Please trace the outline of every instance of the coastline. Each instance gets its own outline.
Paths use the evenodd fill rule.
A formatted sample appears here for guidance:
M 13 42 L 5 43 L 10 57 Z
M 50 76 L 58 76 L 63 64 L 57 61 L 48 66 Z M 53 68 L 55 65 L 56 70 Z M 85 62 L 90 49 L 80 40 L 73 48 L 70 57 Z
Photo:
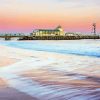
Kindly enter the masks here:
M 10 52 L 6 50 L 8 49 L 4 46 L 0 46 L 0 67 L 3 67 L 11 64 L 16 62 L 18 60 L 11 58 L 10 54 L 8 53 Z M 7 57 L 8 54 L 10 55 L 8 56 Z
M 0 100 L 37 100 L 37 99 L 30 96 L 21 92 L 17 91 L 16 89 L 12 88 L 7 85 L 7 81 L 6 83 L 3 79 L 0 78 Z
M 8 81 L 0 76 L 0 100 L 9 100 L 7 99 L 12 100 L 10 99 L 15 100 L 38 100 L 34 97 L 32 97 L 28 95 L 13 88 L 9 86 Z M 0 44 L 0 70 L 2 70 L 2 68 L 4 68 L 5 66 L 5 68 L 9 66 L 18 62 L 19 60 L 20 62 L 20 57 L 14 57 L 14 54 L 11 53 L 13 53 L 11 49 L 13 49 L 6 46 L 1 46 Z M 3 71 L 0 71 L 1 72 Z
M 94 90 L 100 89 L 99 79 L 100 77 L 99 72 L 100 68 L 99 67 L 100 63 L 100 59 L 98 58 L 91 57 L 85 56 L 79 56 L 67 54 L 68 55 L 50 52 L 38 51 L 30 50 L 15 48 L 4 46 L 0 46 L 0 48 L 2 51 L 0 53 L 0 57 L 2 60 L 3 66 L 0 67 L 0 77 L 6 81 L 8 83 L 5 85 L 11 89 L 15 89 L 14 91 L 18 92 L 19 94 L 15 93 L 15 95 L 23 94 L 22 98 L 23 97 L 29 97 L 27 96 L 34 98 L 34 97 L 38 99 L 42 98 L 42 99 L 46 100 L 52 97 L 50 93 L 49 95 L 49 92 L 54 93 L 56 94 L 54 97 L 57 97 L 58 89 L 60 90 L 61 94 L 65 96 L 65 95 L 69 97 L 69 95 L 67 93 L 68 91 L 72 91 L 72 93 L 74 94 L 70 95 L 70 97 L 75 98 L 72 96 L 76 93 L 78 94 L 84 90 L 82 89 L 86 89 L 86 91 L 92 90 L 91 93 L 93 92 L 95 96 L 95 94 L 93 90 L 96 89 Z M 62 90 L 63 87 L 68 88 L 72 88 L 64 92 Z M 13 90 L 5 90 L 5 92 L 4 93 L 12 91 Z M 4 58 L 9 59 L 7 63 Z M 76 92 L 78 88 L 79 90 L 80 88 L 80 92 Z M 1 95 L 2 93 L 2 88 L 0 93 Z M 98 91 L 97 96 L 98 98 L 99 93 Z M 54 86 L 52 89 L 49 87 Z M 75 89 L 73 92 L 71 89 Z M 48 97 L 46 97 L 46 94 L 48 94 Z M 58 86 L 57 88 L 55 87 Z M 27 99 L 30 100 L 32 99 Z M 37 87 L 37 91 L 36 89 Z M 45 91 L 44 89 L 45 87 Z M 43 93 L 44 91 L 44 95 Z

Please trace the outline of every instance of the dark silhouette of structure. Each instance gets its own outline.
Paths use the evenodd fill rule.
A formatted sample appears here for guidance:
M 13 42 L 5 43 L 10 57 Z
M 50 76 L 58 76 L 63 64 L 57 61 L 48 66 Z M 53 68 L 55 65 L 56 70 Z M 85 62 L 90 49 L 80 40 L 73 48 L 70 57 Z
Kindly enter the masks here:
M 95 36 L 96 34 L 96 23 L 93 23 L 93 32 Z

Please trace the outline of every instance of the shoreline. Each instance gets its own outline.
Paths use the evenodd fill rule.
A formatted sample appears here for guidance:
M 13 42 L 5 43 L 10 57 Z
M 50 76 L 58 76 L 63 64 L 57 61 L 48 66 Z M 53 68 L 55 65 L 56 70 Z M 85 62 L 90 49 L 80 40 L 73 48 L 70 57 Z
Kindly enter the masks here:
M 55 53 L 55 52 L 46 52 L 46 51 L 35 51 L 35 50 L 27 50 L 27 49 L 22 49 L 22 48 L 14 48 L 14 47 L 3 46 L 3 45 L 0 45 L 0 48 L 2 51 L 0 52 L 0 59 L 1 59 L 0 64 L 1 65 L 0 68 L 2 68 L 2 67 L 7 67 L 8 66 L 10 68 L 10 66 L 16 65 L 15 64 L 19 63 L 19 62 L 23 62 L 24 63 L 24 59 L 25 61 L 30 60 L 30 61 L 32 60 L 35 61 L 35 62 L 39 60 L 41 63 L 43 59 L 44 61 L 46 60 L 46 61 L 51 61 L 50 63 L 52 64 L 49 64 L 49 65 L 56 65 L 59 62 L 59 65 L 61 65 L 60 62 L 62 63 L 62 66 L 63 66 L 68 63 L 68 65 L 66 66 L 66 69 L 68 71 L 74 72 L 74 71 L 80 73 L 80 74 L 84 74 L 84 73 L 86 74 L 84 70 L 81 69 L 84 69 L 88 67 L 85 67 L 85 66 L 91 66 L 93 68 L 93 70 L 92 69 L 86 69 L 87 71 L 91 71 L 92 72 L 92 71 L 97 69 L 99 70 L 98 66 L 99 67 L 99 61 L 100 61 L 100 58 L 97 57 L 92 57 L 92 56 L 82 56 L 83 55 L 61 54 L 61 53 Z M 72 66 L 72 70 L 70 68 L 68 68 L 68 66 Z M 76 68 L 74 67 L 74 63 L 75 65 L 78 65 Z M 58 70 L 61 70 L 64 71 L 63 69 L 59 69 L 59 67 L 57 67 L 58 68 Z M 73 63 L 73 65 L 70 65 L 70 63 Z M 94 66 L 95 65 L 94 69 L 92 66 Z M 95 73 L 94 74 L 91 74 L 91 75 L 95 75 Z M 85 64 L 85 66 L 81 64 Z M 6 69 L 6 68 L 3 68 L 3 69 Z M 78 62 L 79 64 L 77 64 Z M 88 65 L 86 65 L 86 64 L 88 64 Z M 90 73 L 89 73 L 90 76 Z M 7 60 L 9 60 L 7 61 Z M 37 60 L 35 61 L 35 60 Z M 52 62 L 52 61 L 54 61 Z M 86 61 L 88 61 L 86 62 Z M 87 63 L 85 64 L 85 63 Z M 82 66 L 80 67 L 80 66 Z M 83 67 L 81 68 L 81 67 Z M 79 69 L 77 70 L 77 69 Z M 80 70 L 78 71 L 78 70 Z M 80 71 L 82 71 L 80 72 Z M 77 59 L 76 59 L 77 58 Z M 29 62 L 30 63 L 30 62 Z M 34 62 L 33 62 L 34 63 Z M 76 63 L 76 64 L 75 63 Z M 29 69 L 30 70 L 30 69 Z M 88 74 L 87 74 L 88 75 Z M 98 76 L 98 75 L 97 76 Z M 100 75 L 99 76 L 100 76 Z
M 17 90 L 18 89 L 14 89 L 14 88 L 9 86 L 9 84 L 8 80 L 7 80 L 4 78 L 0 76 L 0 100 L 9 100 L 7 99 L 11 100 L 9 99 L 16 100 L 39 100 L 36 98 L 31 96 Z M 1 49 L 0 56 L 0 74 L 2 71 L 2 69 L 4 69 L 16 63 L 21 60 L 23 59 L 20 59 L 20 54 L 19 52 L 19 56 L 15 57 L 14 56 L 13 58 L 14 54 L 11 54 L 14 52 L 10 49 L 12 49 L 16 50 L 13 48 L 1 45 L 0 46 L 0 51 Z
M 4 93 L 8 98 L 12 97 L 13 98 L 10 94 L 10 96 L 8 96 L 7 92 L 8 93 L 11 91 L 15 91 L 14 93 L 16 94 L 13 94 L 19 96 L 22 92 L 22 96 L 23 98 L 27 97 L 30 98 L 30 97 L 34 98 L 38 98 L 36 100 L 41 99 L 41 98 L 45 100 L 46 100 L 52 97 L 52 96 L 56 97 L 59 93 L 59 92 L 67 98 L 66 96 L 74 98 L 73 95 L 77 94 L 77 95 L 81 93 L 84 90 L 82 89 L 86 89 L 85 91 L 93 90 L 89 93 L 94 93 L 95 96 L 95 91 L 97 91 L 97 97 L 99 94 L 98 89 L 100 89 L 99 81 L 100 77 L 99 73 L 100 67 L 99 68 L 100 62 L 100 58 L 99 58 L 84 56 L 73 55 L 67 54 L 68 55 L 51 52 L 40 51 L 28 50 L 24 49 L 16 48 L 5 46 L 0 46 L 0 48 L 4 48 L 3 49 L 0 53 L 0 58 L 3 58 L 3 63 L 5 62 L 7 66 L 0 67 L 0 77 L 7 82 L 6 86 L 8 87 L 4 88 Z M 6 62 L 4 58 L 6 57 L 9 58 L 9 63 Z M 63 91 L 63 87 L 68 90 L 64 91 L 66 92 L 61 91 L 62 89 Z M 0 90 L 0 96 L 1 98 L 2 91 L 1 87 Z M 72 91 L 71 95 L 66 94 L 69 92 Z M 77 92 L 78 90 L 79 88 L 81 92 Z M 34 100 L 36 99 L 27 99 L 30 100 Z M 52 95 L 55 93 L 57 95 Z M 48 94 L 48 98 L 46 95 L 46 94 Z M 49 94 L 50 92 L 53 94 Z M 60 91 L 56 90 L 59 89 Z M 75 89 L 74 90 L 74 91 L 71 90 Z M 6 99 L 3 100 L 7 100 L 7 98 Z M 9 87 L 10 89 L 7 88 Z

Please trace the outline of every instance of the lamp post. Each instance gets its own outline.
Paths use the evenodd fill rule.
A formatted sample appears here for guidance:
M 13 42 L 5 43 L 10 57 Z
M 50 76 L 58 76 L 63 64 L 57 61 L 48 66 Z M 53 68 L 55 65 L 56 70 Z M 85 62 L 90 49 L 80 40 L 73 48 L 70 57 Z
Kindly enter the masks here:
M 96 23 L 93 23 L 93 32 L 95 36 L 96 34 Z

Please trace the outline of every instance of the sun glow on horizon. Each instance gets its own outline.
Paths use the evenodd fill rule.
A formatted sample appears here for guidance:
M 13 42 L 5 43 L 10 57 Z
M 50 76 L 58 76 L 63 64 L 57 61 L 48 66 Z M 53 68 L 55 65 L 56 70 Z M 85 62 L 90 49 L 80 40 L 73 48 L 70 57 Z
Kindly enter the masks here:
M 30 32 L 35 28 L 53 28 L 60 24 L 66 31 L 75 31 L 86 32 L 90 32 L 91 30 L 91 24 L 94 22 L 98 23 L 97 24 L 97 31 L 100 32 L 100 12 L 97 10 L 100 9 L 100 1 L 98 0 L 60 0 L 22 0 L 13 0 L 15 1 L 9 0 L 1 0 L 0 3 L 0 24 L 0 32 L 8 32 L 12 31 L 19 32 Z

